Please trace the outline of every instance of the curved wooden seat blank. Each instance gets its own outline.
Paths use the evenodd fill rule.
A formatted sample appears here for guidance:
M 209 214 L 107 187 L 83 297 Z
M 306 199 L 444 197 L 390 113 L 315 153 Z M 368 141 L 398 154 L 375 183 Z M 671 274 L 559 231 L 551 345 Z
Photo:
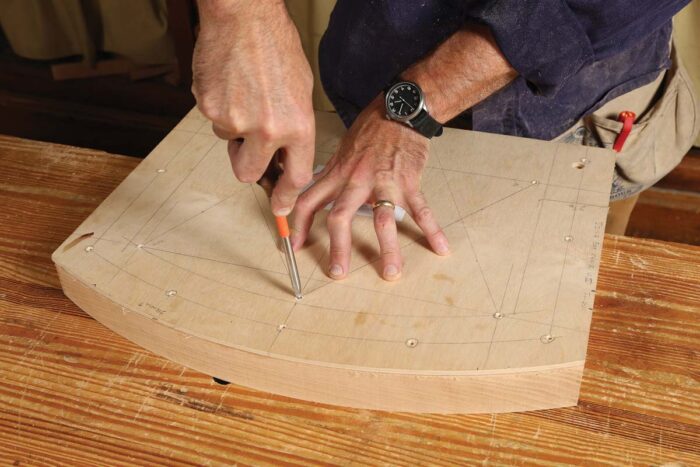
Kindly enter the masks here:
M 297 255 L 305 297 L 297 301 L 291 291 L 283 253 L 279 249 L 269 202 L 261 188 L 236 181 L 231 172 L 225 142 L 216 138 L 202 115 L 193 110 L 53 255 L 65 294 L 101 323 L 147 349 L 185 365 L 237 384 L 306 400 L 371 409 L 417 412 L 458 413 L 522 411 L 576 405 L 584 364 L 614 160 L 612 151 L 450 129 L 433 142 L 422 188 L 451 243 L 451 255 L 441 258 L 430 251 L 409 215 L 398 223 L 405 267 L 401 281 L 388 283 L 377 273 L 378 249 L 371 218 L 359 215 L 354 219 L 351 273 L 347 279 L 335 282 L 326 275 L 328 238 L 325 228 L 326 209 L 318 212 L 307 244 Z M 318 113 L 317 118 L 317 164 L 322 164 L 331 156 L 345 129 L 334 114 Z

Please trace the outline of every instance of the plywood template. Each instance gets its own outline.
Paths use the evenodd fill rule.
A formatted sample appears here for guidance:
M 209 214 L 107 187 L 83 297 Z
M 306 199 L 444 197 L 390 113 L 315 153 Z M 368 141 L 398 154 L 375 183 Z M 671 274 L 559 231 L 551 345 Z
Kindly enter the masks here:
M 408 215 L 399 225 L 405 268 L 400 282 L 383 282 L 378 273 L 378 249 L 371 218 L 355 216 L 351 273 L 346 280 L 334 281 L 326 276 L 328 240 L 325 209 L 317 214 L 307 246 L 297 254 L 305 295 L 299 302 L 293 296 L 266 195 L 259 186 L 239 183 L 232 175 L 224 141 L 216 139 L 203 116 L 194 109 L 53 255 L 66 295 L 103 324 L 146 348 L 185 365 L 244 386 L 308 400 L 370 409 L 450 413 L 519 411 L 576 405 L 584 363 L 614 160 L 612 151 L 450 129 L 432 143 L 430 160 L 423 177 L 423 189 L 452 246 L 450 257 L 433 255 Z M 335 114 L 317 113 L 317 164 L 326 163 L 345 131 Z

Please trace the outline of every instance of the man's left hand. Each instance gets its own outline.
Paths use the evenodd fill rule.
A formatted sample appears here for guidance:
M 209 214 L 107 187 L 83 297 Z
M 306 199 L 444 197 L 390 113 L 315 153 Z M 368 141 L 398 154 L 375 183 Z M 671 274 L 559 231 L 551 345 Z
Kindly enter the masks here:
M 319 175 L 315 184 L 298 198 L 294 212 L 293 231 L 293 245 L 295 250 L 300 248 L 305 241 L 313 220 L 314 214 L 333 200 L 334 205 L 327 218 L 327 226 L 330 237 L 330 257 L 328 274 L 335 279 L 345 278 L 350 268 L 351 238 L 351 226 L 354 215 L 364 202 L 372 204 L 379 200 L 387 200 L 405 209 L 424 233 L 432 249 L 439 255 L 449 254 L 448 240 L 435 219 L 420 188 L 421 177 L 429 155 L 429 140 L 415 131 L 399 123 L 386 119 L 383 96 L 379 96 L 360 114 L 343 138 L 336 152 Z M 393 209 L 387 205 L 374 208 L 374 225 L 378 240 L 382 265 L 382 277 L 386 280 L 395 280 L 400 277 L 403 265 Z

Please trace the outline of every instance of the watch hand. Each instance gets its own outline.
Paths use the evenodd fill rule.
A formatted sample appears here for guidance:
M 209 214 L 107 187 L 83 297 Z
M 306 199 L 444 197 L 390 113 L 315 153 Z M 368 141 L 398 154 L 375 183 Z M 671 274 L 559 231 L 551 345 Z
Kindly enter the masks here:
M 402 110 L 404 105 L 402 103 L 399 109 L 398 113 L 401 114 Z
M 407 105 L 408 105 L 411 110 L 412 111 L 413 111 L 416 109 L 412 106 L 406 101 L 401 97 L 398 98 L 405 103 Z

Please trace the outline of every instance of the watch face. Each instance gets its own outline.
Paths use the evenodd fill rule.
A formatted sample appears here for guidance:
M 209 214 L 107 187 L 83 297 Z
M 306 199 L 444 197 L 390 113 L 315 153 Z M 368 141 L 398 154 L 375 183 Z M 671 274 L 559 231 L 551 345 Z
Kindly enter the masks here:
M 413 116 L 419 112 L 421 108 L 421 102 L 422 98 L 420 90 L 416 86 L 411 83 L 403 82 L 392 87 L 387 94 L 386 101 L 387 110 L 395 117 L 402 119 L 407 119 Z

